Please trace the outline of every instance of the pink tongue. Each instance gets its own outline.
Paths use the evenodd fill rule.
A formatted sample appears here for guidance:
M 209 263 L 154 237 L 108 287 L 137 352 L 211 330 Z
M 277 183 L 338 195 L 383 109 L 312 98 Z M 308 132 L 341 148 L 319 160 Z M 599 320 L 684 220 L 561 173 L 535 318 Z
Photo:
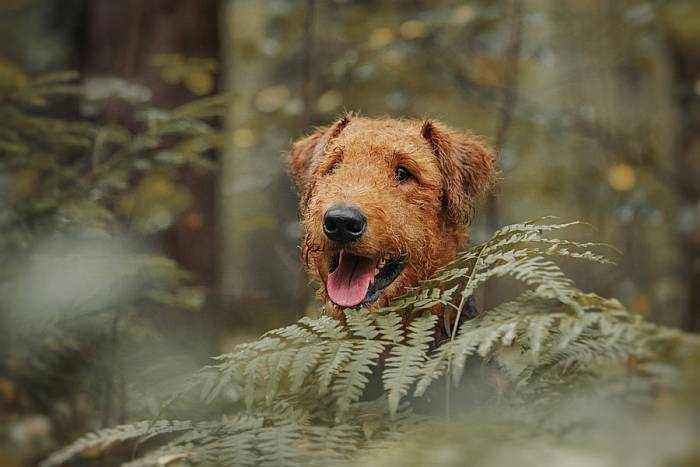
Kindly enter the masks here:
M 374 261 L 370 258 L 352 255 L 348 253 L 342 252 L 339 260 L 339 264 L 335 271 L 329 275 L 327 282 L 327 291 L 332 301 L 338 305 L 350 307 L 359 304 L 365 297 L 374 273 Z

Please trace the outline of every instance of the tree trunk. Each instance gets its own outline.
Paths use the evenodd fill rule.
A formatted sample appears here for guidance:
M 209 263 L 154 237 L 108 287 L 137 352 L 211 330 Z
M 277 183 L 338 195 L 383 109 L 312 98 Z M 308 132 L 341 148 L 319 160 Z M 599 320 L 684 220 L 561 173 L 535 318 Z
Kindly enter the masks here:
M 695 211 L 692 224 L 687 227 L 681 240 L 684 250 L 685 270 L 688 295 L 688 303 L 685 318 L 682 324 L 685 330 L 700 332 L 700 142 L 700 103 L 698 86 L 700 74 L 700 31 L 693 25 L 700 21 L 700 6 L 696 5 L 681 11 L 675 11 L 671 8 L 665 18 L 664 26 L 674 60 L 677 84 L 675 90 L 682 123 L 680 131 L 676 165 L 679 181 L 678 189 L 685 204 L 682 208 L 688 213 Z
M 282 154 L 288 150 L 291 140 L 304 134 L 301 128 L 313 121 L 312 104 L 315 100 L 312 80 L 316 67 L 316 54 L 312 53 L 314 40 L 315 2 L 296 3 L 292 14 L 301 40 L 291 53 L 299 59 L 288 62 L 284 77 L 274 77 L 275 66 L 251 52 L 251 42 L 266 36 L 273 10 L 271 1 L 252 2 L 230 1 L 225 16 L 230 22 L 227 44 L 226 87 L 236 94 L 236 105 L 230 110 L 227 134 L 232 135 L 232 141 L 222 160 L 220 184 L 221 220 L 220 268 L 221 298 L 232 324 L 262 329 L 281 325 L 299 316 L 308 300 L 308 280 L 301 267 L 298 254 L 299 226 L 296 217 L 296 200 Z M 306 110 L 293 125 L 297 131 L 290 131 L 292 125 L 278 119 L 274 112 L 261 111 L 258 106 L 259 97 L 272 89 L 272 100 L 283 101 L 299 96 Z
M 216 74 L 195 75 L 199 80 L 191 81 L 192 70 L 186 67 L 196 59 L 217 59 L 219 54 L 219 0 L 125 0 L 118 2 L 111 0 L 92 0 L 85 3 L 84 27 L 77 43 L 77 65 L 86 81 L 97 76 L 117 77 L 146 86 L 151 92 L 150 106 L 171 108 L 216 91 Z M 215 284 L 216 258 L 215 226 L 216 174 L 196 172 L 182 169 L 174 182 L 187 188 L 191 195 L 191 205 L 162 236 L 168 255 L 193 272 L 198 281 L 208 285 Z M 183 314 L 154 317 L 158 321 L 176 321 L 175 334 L 181 334 L 203 355 L 217 351 L 218 331 L 216 309 L 211 303 L 207 307 L 207 319 L 200 314 Z M 126 377 L 115 367 L 105 383 L 103 409 L 103 425 L 120 421 L 124 416 L 125 405 L 118 406 L 125 393 Z M 120 105 L 107 106 L 100 118 L 104 120 L 120 119 Z M 112 340 L 113 348 L 118 348 L 118 337 L 115 324 Z M 180 72 L 168 75 L 167 70 L 179 67 Z
M 165 81 L 163 69 L 154 65 L 154 58 L 164 54 L 176 54 L 186 60 L 192 58 L 217 59 L 219 55 L 219 22 L 220 0 L 125 0 L 117 3 L 112 0 L 92 0 L 86 4 L 84 36 L 78 45 L 78 65 L 86 79 L 96 75 L 118 76 L 144 85 L 152 91 L 151 105 L 171 108 L 216 90 L 216 80 L 197 84 L 189 84 L 186 79 Z M 216 175 L 183 171 L 178 182 L 184 184 L 192 194 L 193 204 L 164 236 L 170 255 L 207 284 L 216 284 L 215 200 Z

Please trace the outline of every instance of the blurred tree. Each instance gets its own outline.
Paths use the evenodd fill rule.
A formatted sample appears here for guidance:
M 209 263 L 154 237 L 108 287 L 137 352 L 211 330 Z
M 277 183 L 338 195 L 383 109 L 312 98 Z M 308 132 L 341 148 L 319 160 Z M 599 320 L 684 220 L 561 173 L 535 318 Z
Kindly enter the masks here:
M 74 34 L 82 25 L 81 23 L 85 0 L 7 0 L 0 3 L 0 57 L 18 65 L 29 72 L 38 73 L 66 68 L 75 58 Z
M 0 342 L 0 403 L 2 410 L 0 451 L 13 430 L 23 429 L 20 413 L 41 413 L 40 422 L 50 418 L 44 438 L 70 436 L 71 431 L 125 419 L 137 399 L 142 410 L 153 402 L 134 381 L 136 372 L 159 372 L 161 385 L 173 369 L 217 348 L 210 329 L 217 329 L 210 318 L 174 311 L 179 308 L 199 308 L 203 295 L 184 269 L 142 244 L 146 239 L 165 238 L 169 255 L 202 278 L 214 284 L 215 264 L 214 224 L 215 176 L 201 168 L 210 166 L 221 137 L 214 124 L 221 116 L 221 98 L 176 107 L 217 91 L 218 41 L 216 2 L 140 3 L 97 14 L 101 2 L 31 0 L 0 4 L 0 108 L 4 123 L 0 136 L 0 182 L 3 232 L 0 249 L 6 268 L 0 283 L 0 326 L 6 338 Z M 123 17 L 142 9 L 153 14 L 127 42 L 132 53 L 123 53 L 124 35 L 135 18 Z M 70 66 L 82 68 L 88 76 L 79 84 L 70 73 L 32 79 L 22 68 L 41 73 Z M 153 100 L 177 111 L 146 108 Z M 29 448 L 28 456 L 38 456 L 47 446 Z M 109 29 L 122 18 L 121 29 Z M 193 21 L 194 32 L 184 27 Z M 104 45 L 96 58 L 92 53 Z
M 684 274 L 687 274 L 688 306 L 683 326 L 687 329 L 700 332 L 700 4 L 696 2 L 670 2 L 663 11 L 662 23 L 669 45 L 677 83 L 673 93 L 678 103 L 680 124 L 675 161 L 671 169 L 674 178 L 670 181 L 679 195 L 680 208 L 678 220 L 685 260 Z
M 313 37 L 315 2 L 284 2 L 264 0 L 260 2 L 228 2 L 225 15 L 229 33 L 226 44 L 228 73 L 226 85 L 237 97 L 229 116 L 231 143 L 222 161 L 220 190 L 221 234 L 221 287 L 224 301 L 235 311 L 231 316 L 233 326 L 251 325 L 261 329 L 287 322 L 300 314 L 309 300 L 308 283 L 300 265 L 298 250 L 299 228 L 296 216 L 296 202 L 283 155 L 289 147 L 291 139 L 302 135 L 308 125 L 320 122 L 315 117 L 315 88 L 311 82 L 320 67 Z
M 74 71 L 32 77 L 6 64 L 0 67 L 0 118 L 4 123 L 0 131 L 0 252 L 4 267 L 0 282 L 0 385 L 4 388 L 0 396 L 0 449 L 6 435 L 5 428 L 17 419 L 17 413 L 37 413 L 56 437 L 69 436 L 71 430 L 96 425 L 98 412 L 104 424 L 125 419 L 131 409 L 141 411 L 154 401 L 126 375 L 148 370 L 147 365 L 178 366 L 182 358 L 192 358 L 192 345 L 172 347 L 173 336 L 184 327 L 167 323 L 200 320 L 201 316 L 183 318 L 185 309 L 200 309 L 204 296 L 187 271 L 146 245 L 145 238 L 168 227 L 183 206 L 177 200 L 183 192 L 165 181 L 186 167 L 202 171 L 213 167 L 206 154 L 221 142 L 220 132 L 207 121 L 223 113 L 222 99 L 205 99 L 168 110 L 151 108 L 144 102 L 132 104 L 129 125 L 99 124 L 70 112 L 63 116 L 63 109 L 100 107 L 100 102 L 89 102 L 87 89 L 78 83 Z M 175 201 L 168 204 L 133 202 L 134 188 L 149 185 Z M 147 349 L 150 359 L 138 358 Z M 194 334 L 188 329 L 187 338 L 191 340 Z
M 220 0 L 189 1 L 185 0 L 129 0 L 118 2 L 107 0 L 94 0 L 85 3 L 84 24 L 77 37 L 77 64 L 86 81 L 110 76 L 124 78 L 143 85 L 150 90 L 153 106 L 172 107 L 215 92 L 218 88 L 219 26 Z M 170 253 L 181 263 L 211 285 L 216 283 L 215 198 L 216 174 L 198 175 L 186 170 L 179 174 L 177 182 L 186 185 L 192 194 L 191 203 L 186 212 L 166 234 Z M 118 104 L 107 107 L 103 120 L 119 119 Z

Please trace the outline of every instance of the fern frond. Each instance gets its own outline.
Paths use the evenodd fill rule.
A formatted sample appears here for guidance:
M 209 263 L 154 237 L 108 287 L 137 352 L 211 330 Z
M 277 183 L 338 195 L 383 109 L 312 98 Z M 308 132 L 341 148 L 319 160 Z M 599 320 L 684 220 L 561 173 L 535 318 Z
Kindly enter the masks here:
M 434 339 L 436 315 L 428 314 L 413 320 L 409 327 L 409 332 L 406 344 L 400 344 L 393 346 L 386 361 L 383 376 L 384 387 L 388 394 L 389 410 L 392 416 L 396 415 L 401 398 L 406 395 L 420 373 L 421 367 L 426 359 L 429 343 Z
M 257 452 L 252 448 L 256 431 L 262 428 L 265 420 L 261 417 L 242 415 L 206 425 L 200 424 L 193 429 L 177 437 L 163 446 L 139 458 L 124 464 L 125 467 L 141 467 L 167 465 L 176 461 L 194 464 L 202 464 L 229 459 L 237 459 L 240 465 L 253 465 L 257 460 Z
M 301 318 L 300 323 L 305 325 L 312 329 L 317 334 L 324 339 L 335 340 L 341 340 L 347 337 L 347 332 L 344 328 L 341 323 L 327 316 L 323 316 L 318 319 L 314 320 L 307 317 Z
M 317 366 L 320 358 L 324 351 L 323 344 L 316 343 L 301 347 L 296 354 L 289 371 L 290 379 L 290 391 L 294 393 L 298 392 L 303 386 L 309 376 Z
M 267 332 L 263 337 L 279 337 L 285 341 L 302 344 L 313 342 L 318 340 L 317 335 L 302 326 L 296 325 L 292 325 Z
M 414 393 L 414 397 L 422 397 L 432 382 L 438 379 L 444 375 L 448 364 L 448 353 L 450 352 L 452 345 L 450 342 L 446 342 L 435 351 L 426 361 L 420 370 L 417 376 L 420 378 L 417 383 Z M 463 358 L 467 358 L 465 354 Z
M 370 339 L 375 339 L 379 334 L 379 332 L 372 317 L 364 310 L 360 309 L 361 310 L 346 310 L 345 313 L 347 325 L 354 335 L 361 338 Z
M 375 320 L 376 325 L 383 340 L 385 340 L 395 344 L 402 342 L 404 338 L 401 318 L 398 314 L 392 313 L 386 313 L 382 314 L 377 314 Z
M 188 430 L 194 427 L 194 423 L 190 421 L 175 421 L 162 420 L 151 423 L 147 421 L 139 422 L 134 424 L 122 425 L 112 428 L 102 430 L 98 432 L 90 433 L 80 438 L 68 446 L 54 453 L 39 465 L 46 467 L 60 465 L 81 453 L 90 450 L 96 450 L 101 452 L 113 445 L 117 443 L 148 436 L 152 437 L 156 435 Z
M 384 349 L 384 345 L 380 341 L 366 340 L 357 344 L 354 349 L 349 363 L 345 365 L 338 375 L 333 386 L 333 392 L 338 409 L 338 418 L 342 418 L 349 409 L 351 404 L 359 400 L 368 381 L 367 375 L 372 373 L 373 368 L 375 367 L 379 356 Z
M 255 466 L 258 462 L 258 453 L 255 448 L 256 442 L 256 437 L 254 432 L 242 432 L 230 436 L 224 437 L 215 443 L 209 445 L 208 450 L 214 455 L 216 460 L 223 465 L 240 466 Z
M 256 357 L 250 360 L 246 366 L 243 375 L 245 379 L 243 384 L 244 388 L 244 400 L 245 404 L 248 409 L 252 408 L 257 397 L 256 393 L 265 375 L 265 360 L 267 355 Z
M 300 427 L 294 423 L 285 424 L 264 428 L 257 433 L 255 440 L 257 448 L 260 454 L 258 458 L 259 465 L 264 466 L 295 466 L 300 465 L 300 453 L 299 448 L 302 437 Z
M 304 440 L 301 448 L 307 452 L 306 465 L 316 465 L 321 467 L 337 463 L 348 460 L 359 448 L 362 435 L 358 427 L 356 426 L 342 424 L 332 427 L 310 427 Z
M 340 371 L 341 367 L 350 361 L 353 350 L 353 342 L 349 342 L 340 340 L 335 340 L 327 343 L 322 356 L 317 367 L 316 372 L 318 379 L 318 394 L 322 396 L 328 393 L 332 380 Z
M 268 406 L 272 404 L 278 392 L 281 381 L 286 378 L 290 369 L 293 360 L 297 351 L 295 348 L 291 348 L 278 352 L 272 353 L 267 360 L 267 377 L 268 381 L 265 396 L 266 403 Z
M 687 364 L 700 354 L 700 338 L 647 323 L 631 314 L 617 301 L 580 291 L 553 260 L 562 257 L 605 263 L 607 259 L 591 250 L 602 245 L 549 238 L 547 234 L 578 223 L 556 225 L 530 222 L 501 228 L 489 241 L 460 254 L 432 278 L 385 309 L 370 313 L 364 309 L 344 311 L 346 325 L 330 318 L 303 318 L 296 324 L 268 332 L 259 341 L 238 345 L 234 351 L 216 358 L 189 381 L 185 392 L 196 392 L 205 403 L 213 404 L 228 387 L 243 393 L 244 404 L 226 404 L 226 412 L 230 417 L 202 423 L 188 422 L 172 426 L 163 421 L 150 425 L 135 425 L 89 435 L 54 455 L 46 466 L 66 461 L 93 445 L 103 448 L 123 440 L 148 438 L 169 431 L 182 433 L 134 462 L 132 466 L 170 463 L 242 465 L 320 465 L 354 459 L 355 454 L 385 446 L 393 446 L 426 418 L 412 413 L 410 395 L 421 398 L 439 378 L 458 388 L 470 359 L 483 358 L 498 366 L 509 383 L 503 387 L 507 417 L 529 426 L 554 426 L 553 420 L 543 420 L 544 407 L 563 404 L 572 387 L 582 387 L 589 396 L 597 392 L 620 395 L 635 376 L 635 396 L 644 397 L 670 366 Z M 465 303 L 486 281 L 507 276 L 520 282 L 526 290 L 520 295 L 457 325 L 450 323 L 450 338 L 438 345 L 435 341 L 438 318 L 427 310 L 437 306 L 461 316 Z M 380 374 L 385 392 L 375 400 L 363 400 L 371 373 Z M 572 426 L 563 416 L 558 419 L 562 425 Z M 609 376 L 613 366 L 617 377 Z

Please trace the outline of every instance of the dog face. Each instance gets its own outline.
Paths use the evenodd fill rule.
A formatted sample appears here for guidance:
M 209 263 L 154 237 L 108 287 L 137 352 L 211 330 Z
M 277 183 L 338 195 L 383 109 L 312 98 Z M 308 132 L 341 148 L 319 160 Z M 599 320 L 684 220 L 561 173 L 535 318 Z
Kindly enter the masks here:
M 466 238 L 466 224 L 476 198 L 491 185 L 494 177 L 494 155 L 472 137 L 458 133 L 434 121 L 379 120 L 347 116 L 294 143 L 290 156 L 290 169 L 300 194 L 299 216 L 305 231 L 301 250 L 307 269 L 322 285 L 320 292 L 330 313 L 343 307 L 381 307 L 431 275 L 440 267 L 452 259 Z

